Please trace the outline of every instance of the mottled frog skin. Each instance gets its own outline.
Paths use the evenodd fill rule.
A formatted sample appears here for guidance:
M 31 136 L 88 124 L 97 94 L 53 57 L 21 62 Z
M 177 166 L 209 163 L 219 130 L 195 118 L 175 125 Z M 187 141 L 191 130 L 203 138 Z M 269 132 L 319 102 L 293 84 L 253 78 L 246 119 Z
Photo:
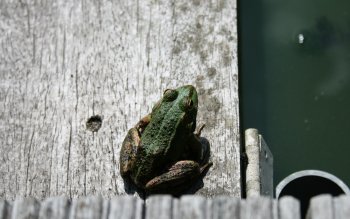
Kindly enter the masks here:
M 203 149 L 202 145 L 199 140 L 200 132 L 203 126 L 195 133 L 198 104 L 198 98 L 196 89 L 191 85 L 187 85 L 174 89 L 169 89 L 165 90 L 163 96 L 153 108 L 151 113 L 143 118 L 132 128 L 128 132 L 123 142 L 120 154 L 120 172 L 123 177 L 128 177 L 134 182 L 136 186 L 151 193 L 177 193 L 189 188 L 200 175 L 212 165 L 212 163 L 204 163 L 204 154 L 208 154 Z

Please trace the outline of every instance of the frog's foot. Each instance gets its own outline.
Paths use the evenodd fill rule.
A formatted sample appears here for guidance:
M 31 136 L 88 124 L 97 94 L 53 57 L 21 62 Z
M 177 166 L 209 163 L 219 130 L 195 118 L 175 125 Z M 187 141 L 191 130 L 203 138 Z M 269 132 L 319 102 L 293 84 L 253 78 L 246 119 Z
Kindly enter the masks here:
M 199 177 L 202 172 L 202 169 L 197 162 L 190 160 L 184 160 L 176 163 L 169 168 L 167 172 L 166 172 L 161 175 L 154 178 L 147 183 L 145 187 L 146 191 L 153 193 L 164 193 L 177 194 L 189 188 L 192 184 L 193 179 Z
M 131 128 L 128 132 L 122 144 L 122 145 L 120 153 L 120 172 L 123 177 L 128 175 L 129 172 L 133 166 L 134 165 L 137 151 L 139 149 L 140 143 L 140 136 L 139 131 L 135 128 Z
M 196 133 L 194 134 L 198 137 L 200 137 L 202 131 L 205 126 L 205 124 L 202 124 L 198 129 Z
M 212 162 L 209 162 L 200 167 L 200 175 L 204 175 L 209 169 L 213 164 Z

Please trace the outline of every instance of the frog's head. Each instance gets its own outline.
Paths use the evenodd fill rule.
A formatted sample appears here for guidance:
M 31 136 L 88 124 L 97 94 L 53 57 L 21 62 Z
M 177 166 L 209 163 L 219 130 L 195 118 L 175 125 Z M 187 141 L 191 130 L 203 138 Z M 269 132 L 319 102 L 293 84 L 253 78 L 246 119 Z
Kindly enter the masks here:
M 198 97 L 196 89 L 191 85 L 186 85 L 176 89 L 176 90 L 178 94 L 179 95 L 177 99 L 179 100 L 178 102 L 179 106 L 183 112 L 190 114 L 197 113 L 198 105 Z
M 155 105 L 152 111 L 152 119 L 155 124 L 160 124 L 168 126 L 168 130 L 171 131 L 170 126 L 173 126 L 174 130 L 182 129 L 183 131 L 192 132 L 195 130 L 196 124 L 196 118 L 198 106 L 198 97 L 196 89 L 191 85 L 187 85 L 174 89 L 166 89 L 161 100 Z
M 168 99 L 172 99 L 173 100 L 172 114 L 176 119 L 179 123 L 180 127 L 192 132 L 196 129 L 196 119 L 198 107 L 198 97 L 197 92 L 194 86 L 190 85 L 185 85 L 174 90 L 168 89 L 164 92 L 163 100 Z

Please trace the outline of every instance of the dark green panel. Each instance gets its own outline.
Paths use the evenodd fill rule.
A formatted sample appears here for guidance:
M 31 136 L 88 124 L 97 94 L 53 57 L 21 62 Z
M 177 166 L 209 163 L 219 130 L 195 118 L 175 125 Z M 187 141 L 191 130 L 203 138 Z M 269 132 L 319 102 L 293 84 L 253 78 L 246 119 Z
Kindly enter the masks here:
M 350 175 L 346 167 L 350 167 L 350 7 L 350 0 L 319 1 L 303 0 L 286 1 L 268 0 L 239 0 L 239 51 L 241 112 L 242 130 L 249 128 L 256 128 L 262 133 L 274 156 L 275 162 L 275 184 L 291 173 L 305 169 L 317 169 L 329 172 L 337 176 L 349 185 L 350 181 Z

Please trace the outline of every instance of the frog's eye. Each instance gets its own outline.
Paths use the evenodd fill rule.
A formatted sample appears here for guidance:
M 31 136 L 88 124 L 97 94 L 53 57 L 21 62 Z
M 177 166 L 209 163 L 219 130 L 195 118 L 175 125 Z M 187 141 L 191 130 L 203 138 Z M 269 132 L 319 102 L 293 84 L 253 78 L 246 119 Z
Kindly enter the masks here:
M 166 101 L 172 101 L 176 99 L 178 95 L 178 92 L 175 90 L 170 89 L 166 89 L 164 92 L 163 96 L 163 100 Z
M 194 106 L 193 100 L 190 98 L 185 98 L 181 104 L 181 108 L 183 108 L 183 110 L 187 111 L 191 110 Z

